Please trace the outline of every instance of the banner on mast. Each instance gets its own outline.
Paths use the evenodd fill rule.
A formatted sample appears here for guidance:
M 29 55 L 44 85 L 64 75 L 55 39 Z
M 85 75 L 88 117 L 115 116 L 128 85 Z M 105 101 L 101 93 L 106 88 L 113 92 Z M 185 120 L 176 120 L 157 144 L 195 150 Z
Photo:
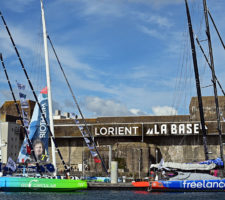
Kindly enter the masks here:
M 48 161 L 49 154 L 48 151 L 48 139 L 49 133 L 48 128 L 40 111 L 38 104 L 36 103 L 31 120 L 28 130 L 29 134 L 29 139 L 30 139 L 33 146 L 35 156 L 39 162 L 44 162 Z M 27 138 L 25 138 L 20 151 L 17 161 L 21 163 L 34 161 L 34 159 L 31 153 L 31 150 L 28 144 Z M 39 102 L 43 112 L 49 124 L 48 102 L 47 95 L 47 87 L 40 92 L 40 93 L 38 97 L 38 102 Z
M 22 114 L 24 125 L 28 132 L 29 121 L 28 117 L 28 113 L 23 109 L 28 109 L 29 107 L 29 105 L 26 99 L 25 89 L 25 85 L 22 84 L 17 82 L 17 86 L 19 91 L 20 102 L 22 113 Z
M 84 131 L 84 127 L 80 125 L 79 119 L 78 121 L 75 115 L 75 122 L 77 125 L 78 123 L 78 127 L 82 135 L 87 146 L 88 147 L 93 158 L 95 163 L 101 163 L 101 160 L 97 157 L 99 157 L 95 146 L 93 138 L 92 139 L 90 135 L 89 137 L 89 133 L 88 135 L 85 129 Z M 74 114 L 72 114 L 73 115 L 74 117 Z

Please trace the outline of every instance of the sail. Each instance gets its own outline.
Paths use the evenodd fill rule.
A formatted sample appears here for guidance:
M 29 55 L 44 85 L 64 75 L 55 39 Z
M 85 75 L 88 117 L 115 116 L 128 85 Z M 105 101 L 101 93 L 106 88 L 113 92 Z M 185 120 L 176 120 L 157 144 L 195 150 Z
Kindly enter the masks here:
M 43 162 L 47 161 L 48 159 L 48 140 L 49 132 L 44 120 L 42 116 L 39 108 L 36 102 L 31 121 L 29 127 L 29 138 L 31 141 L 33 146 L 34 152 L 36 156 L 38 161 Z M 20 151 L 17 161 L 21 163 L 27 162 L 31 162 L 33 159 L 31 155 L 31 150 L 28 144 L 27 138 L 25 138 Z M 38 100 L 41 106 L 43 112 L 49 124 L 48 102 L 47 95 L 47 88 L 44 88 L 40 93 L 38 97 Z
M 206 164 L 192 163 L 181 163 L 169 162 L 165 162 L 162 164 L 151 164 L 150 168 L 153 169 L 151 168 L 156 168 L 160 169 L 164 168 L 165 169 L 171 169 L 188 170 L 203 170 L 201 171 L 205 170 L 207 170 L 205 171 L 213 169 L 217 166 L 216 165 L 215 163 Z

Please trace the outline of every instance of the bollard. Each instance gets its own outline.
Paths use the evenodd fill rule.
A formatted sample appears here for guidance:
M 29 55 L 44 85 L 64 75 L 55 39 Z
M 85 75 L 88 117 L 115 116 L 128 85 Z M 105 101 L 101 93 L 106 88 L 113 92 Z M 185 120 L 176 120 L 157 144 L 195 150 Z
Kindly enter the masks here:
M 126 181 L 126 176 L 122 176 L 122 180 L 124 184 Z
M 111 164 L 111 183 L 118 183 L 118 162 L 116 161 L 112 161 Z

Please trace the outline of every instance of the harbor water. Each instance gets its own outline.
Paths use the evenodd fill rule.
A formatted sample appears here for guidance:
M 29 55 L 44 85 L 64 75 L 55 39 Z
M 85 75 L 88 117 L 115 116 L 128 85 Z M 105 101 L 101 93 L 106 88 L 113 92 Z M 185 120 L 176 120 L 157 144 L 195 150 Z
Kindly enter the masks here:
M 213 200 L 220 199 L 225 199 L 225 195 L 224 192 L 204 192 L 182 193 L 149 193 L 145 191 L 128 191 L 120 190 L 122 191 L 108 190 L 88 190 L 84 191 L 80 191 L 72 193 L 42 193 L 38 192 L 26 193 L 8 193 L 0 192 L 0 199 L 3 200 L 38 200 L 42 199 L 55 200 L 107 200 L 161 200 L 191 200 L 195 199 L 202 200 L 208 199 Z

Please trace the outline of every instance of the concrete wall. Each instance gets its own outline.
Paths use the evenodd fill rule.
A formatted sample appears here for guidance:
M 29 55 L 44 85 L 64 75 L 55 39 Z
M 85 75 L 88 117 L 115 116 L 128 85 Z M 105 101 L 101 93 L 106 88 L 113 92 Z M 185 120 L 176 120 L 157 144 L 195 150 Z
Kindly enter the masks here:
M 149 171 L 150 164 L 160 162 L 161 158 L 169 162 L 194 162 L 205 161 L 202 143 L 202 136 L 178 136 L 174 137 L 166 136 L 157 137 L 151 136 L 153 137 L 146 137 L 144 142 L 136 141 L 133 141 L 138 138 L 131 137 L 127 138 L 116 138 L 104 139 L 100 138 L 96 141 L 99 146 L 98 149 L 106 165 L 107 170 L 109 167 L 108 163 L 109 161 L 109 148 L 107 145 L 112 145 L 112 160 L 118 161 L 119 173 L 138 178 L 139 170 L 143 176 L 147 176 Z M 67 164 L 73 167 L 73 172 L 78 170 L 78 165 L 82 163 L 83 159 L 85 166 L 85 173 L 91 172 L 95 174 L 104 175 L 102 165 L 94 162 L 88 149 L 83 141 L 83 138 L 74 138 L 69 140 L 65 139 L 57 139 L 57 143 Z M 209 155 L 211 160 L 220 156 L 217 136 L 208 136 L 208 150 L 213 153 Z M 57 164 L 61 172 L 63 171 L 63 167 L 57 155 Z
M 203 99 L 203 108 L 205 120 L 210 121 L 216 121 L 216 111 L 215 100 L 214 96 L 204 96 Z M 189 107 L 190 117 L 190 119 L 194 121 L 199 120 L 200 120 L 199 109 L 198 102 L 198 98 L 196 97 L 192 97 Z M 224 115 L 222 116 L 225 117 L 225 98 L 224 96 L 220 96 L 218 98 L 219 104 L 219 108 L 220 112 Z

